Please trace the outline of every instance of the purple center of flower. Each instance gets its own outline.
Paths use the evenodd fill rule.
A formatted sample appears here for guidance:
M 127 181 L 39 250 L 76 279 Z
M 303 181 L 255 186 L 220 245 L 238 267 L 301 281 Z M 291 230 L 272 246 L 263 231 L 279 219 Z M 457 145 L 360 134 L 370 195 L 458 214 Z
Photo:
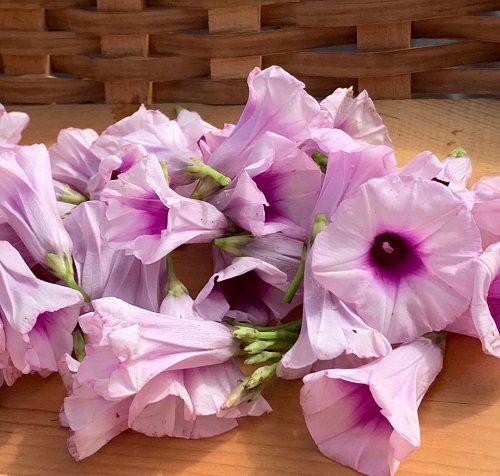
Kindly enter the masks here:
M 391 232 L 385 232 L 376 236 L 370 250 L 370 259 L 371 263 L 386 280 L 399 282 L 402 277 L 418 272 L 423 266 L 422 262 L 413 246 L 401 235 Z
M 487 298 L 487 302 L 491 315 L 497 326 L 500 330 L 500 276 L 499 274 L 492 282 L 489 289 Z

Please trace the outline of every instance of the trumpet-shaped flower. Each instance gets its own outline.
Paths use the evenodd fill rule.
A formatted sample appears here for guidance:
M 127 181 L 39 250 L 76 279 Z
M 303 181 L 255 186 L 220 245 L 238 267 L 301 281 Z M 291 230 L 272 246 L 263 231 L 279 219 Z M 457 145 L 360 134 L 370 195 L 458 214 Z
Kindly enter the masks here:
M 221 410 L 222 405 L 241 374 L 231 359 L 239 350 L 238 342 L 224 325 L 204 320 L 193 311 L 189 296 L 183 293 L 179 296 L 169 295 L 162 305 L 162 310 L 175 315 L 162 315 L 139 309 L 112 297 L 93 301 L 95 312 L 82 317 L 79 322 L 89 337 L 86 356 L 80 365 L 68 358 L 63 370 L 69 393 L 62 410 L 61 421 L 70 427 L 69 450 L 76 459 L 82 459 L 92 454 L 116 435 L 128 428 L 153 436 L 172 436 L 188 438 L 198 438 L 216 435 L 236 426 L 235 418 L 245 415 L 259 415 L 271 409 L 263 399 L 243 405 L 240 409 Z M 67 375 L 71 369 L 74 375 Z
M 384 358 L 354 369 L 340 369 L 326 370 L 306 375 L 301 393 L 301 403 L 308 429 L 322 453 L 340 463 L 372 476 L 389 476 L 395 473 L 400 463 L 420 445 L 420 433 L 417 410 L 426 392 L 442 368 L 443 361 L 441 348 L 430 339 L 420 338 L 412 343 L 400 346 Z
M 52 267 L 47 258 L 48 253 L 56 255 L 61 262 L 71 257 L 72 245 L 71 240 L 62 223 L 56 203 L 50 168 L 49 156 L 45 145 L 38 144 L 32 146 L 0 147 L 0 211 L 5 216 L 6 220 L 19 236 L 34 259 L 41 264 Z
M 91 151 L 103 159 L 111 155 L 123 157 L 131 146 L 141 146 L 149 154 L 154 154 L 160 162 L 166 162 L 169 174 L 170 184 L 173 188 L 192 182 L 194 178 L 182 170 L 191 164 L 190 158 L 201 159 L 202 153 L 193 135 L 193 130 L 187 133 L 177 121 L 169 119 L 159 111 L 147 110 L 143 105 L 135 113 L 128 117 L 107 128 L 93 144 Z M 117 169 L 121 165 L 117 163 Z
M 112 250 L 102 238 L 102 226 L 106 221 L 105 215 L 106 206 L 103 202 L 89 201 L 80 205 L 64 220 L 64 224 L 73 241 L 73 257 L 77 273 L 77 282 L 92 299 L 111 296 L 119 298 L 131 304 L 156 312 L 159 308 L 166 278 L 164 259 L 146 266 L 134 256 L 126 255 L 124 250 Z
M 246 106 L 235 128 L 226 140 L 212 154 L 207 163 L 212 167 L 227 176 L 233 178 L 250 163 L 251 153 L 255 143 L 261 136 L 268 132 L 275 133 L 295 142 L 300 143 L 310 137 L 309 126 L 321 116 L 326 116 L 326 113 L 322 113 L 316 100 L 305 91 L 302 83 L 279 67 L 273 66 L 261 71 L 258 67 L 254 69 L 248 76 L 249 96 Z
M 79 369 L 79 381 L 90 385 L 110 399 L 132 395 L 142 388 L 149 380 L 164 371 L 196 367 L 226 362 L 238 352 L 238 342 L 224 325 L 216 322 L 206 321 L 182 320 L 177 317 L 162 315 L 133 306 L 115 298 L 110 297 L 93 301 L 94 312 L 80 317 L 79 322 L 88 339 L 89 344 L 86 348 L 86 356 Z M 103 380 L 99 377 L 100 369 L 109 369 L 109 375 Z
M 112 248 L 125 250 L 127 254 L 133 254 L 146 264 L 154 263 L 182 244 L 208 242 L 223 235 L 227 226 L 227 219 L 212 205 L 199 200 L 189 199 L 178 194 L 168 186 L 159 162 L 154 156 L 148 156 L 106 186 L 100 198 L 108 203 L 106 214 L 108 221 L 103 224 L 103 233 Z
M 436 182 L 389 175 L 383 178 L 369 180 L 350 198 L 343 201 L 331 218 L 332 223 L 317 237 L 313 251 L 312 265 L 315 278 L 337 297 L 351 304 L 367 325 L 383 333 L 391 343 L 410 341 L 427 332 L 444 328 L 466 310 L 471 300 L 473 278 L 473 264 L 481 250 L 479 232 L 465 203 L 446 187 Z
M 202 315 L 214 321 L 220 321 L 226 316 L 233 319 L 263 326 L 267 324 L 271 319 L 281 319 L 297 304 L 289 305 L 283 301 L 283 294 L 287 287 L 287 275 L 274 266 L 259 259 L 247 257 L 240 257 L 233 260 L 231 264 L 215 273 L 200 292 L 195 300 L 195 309 Z
M 322 173 L 313 160 L 297 147 L 293 141 L 272 133 L 265 133 L 254 145 L 249 157 L 249 165 L 239 173 L 233 181 L 221 191 L 206 199 L 224 213 L 239 226 L 258 236 L 279 232 L 298 239 L 306 239 L 311 214 L 318 197 L 322 178 Z
M 76 325 L 83 299 L 79 292 L 65 287 L 43 281 L 35 277 L 18 252 L 7 241 L 0 241 L 0 304 L 1 316 L 0 331 L 2 335 L 0 339 L 0 351 L 3 355 L 0 359 L 4 372 L 10 375 L 35 371 L 44 372 L 57 371 L 57 361 L 64 353 L 71 352 L 73 345 L 72 332 Z M 11 378 L 9 384 L 14 383 Z

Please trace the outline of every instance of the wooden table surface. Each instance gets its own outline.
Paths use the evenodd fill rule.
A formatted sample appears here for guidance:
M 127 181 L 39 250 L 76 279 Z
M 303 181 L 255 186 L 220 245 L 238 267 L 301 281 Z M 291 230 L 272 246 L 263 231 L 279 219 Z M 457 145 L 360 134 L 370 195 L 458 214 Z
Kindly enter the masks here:
M 0 388 L 0 474 L 15 475 L 215 475 L 352 475 L 356 473 L 329 460 L 318 452 L 303 423 L 298 398 L 301 381 L 276 381 L 266 389 L 265 395 L 275 412 L 262 417 L 241 419 L 239 428 L 218 437 L 204 440 L 156 439 L 128 431 L 115 438 L 95 455 L 79 463 L 75 462 L 66 450 L 67 429 L 60 427 L 57 422 L 58 412 L 65 393 L 58 376 L 54 375 L 44 379 L 34 376 L 24 376 L 14 386 Z M 500 361 L 483 354 L 479 341 L 454 334 L 449 340 L 444 369 L 422 403 L 420 410 L 422 445 L 401 467 L 398 475 L 500 475 Z M 474 160 L 474 179 L 500 173 L 500 101 L 482 100 L 439 100 L 377 101 L 377 108 L 389 128 L 399 162 L 403 164 L 420 151 L 430 148 L 440 159 L 458 145 L 464 146 Z M 48 145 L 55 141 L 59 129 L 66 127 L 91 127 L 100 131 L 113 122 L 133 112 L 136 108 L 126 106 L 81 105 L 77 106 L 53 106 L 9 107 L 28 112 L 32 120 L 23 137 L 23 143 L 43 142 Z M 195 294 L 209 275 L 206 247 L 200 246 L 189 252 L 179 251 L 183 262 L 179 273 Z M 242 107 L 212 107 L 192 104 L 184 106 L 201 113 L 206 120 L 220 127 L 225 122 L 237 122 Z M 158 105 L 159 109 L 172 117 L 173 105 Z M 199 260 L 206 262 L 206 274 L 200 273 Z

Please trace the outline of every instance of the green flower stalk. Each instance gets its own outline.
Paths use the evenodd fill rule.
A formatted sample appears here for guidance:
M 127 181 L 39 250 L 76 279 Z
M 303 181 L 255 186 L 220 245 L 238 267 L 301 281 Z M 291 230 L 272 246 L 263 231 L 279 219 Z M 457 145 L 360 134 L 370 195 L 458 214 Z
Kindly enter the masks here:
M 311 156 L 313 160 L 317 163 L 323 173 L 326 173 L 326 169 L 328 164 L 328 156 L 318 151 L 314 151 Z
M 304 244 L 299 265 L 297 272 L 292 280 L 285 293 L 283 299 L 286 303 L 291 303 L 304 278 L 305 264 L 308 250 L 313 243 L 317 235 L 328 225 L 328 221 L 325 215 L 321 213 L 318 213 L 315 218 L 311 232 L 309 245 L 305 243 Z
M 80 193 L 67 184 L 64 184 L 63 187 L 64 193 L 59 194 L 57 197 L 58 201 L 71 204 L 78 205 L 86 201 L 88 201 L 88 197 Z
M 221 188 L 231 183 L 231 179 L 199 160 L 200 159 L 190 158 L 191 165 L 187 166 L 181 171 L 192 174 L 194 177 L 199 179 L 199 181 L 190 198 L 202 199 L 213 194 Z
M 57 277 L 62 280 L 71 288 L 80 292 L 84 298 L 85 302 L 90 302 L 90 298 L 88 294 L 78 285 L 75 279 L 73 263 L 72 259 L 65 255 L 63 260 L 57 255 L 53 253 L 46 253 L 46 260 L 50 267 L 50 271 Z
M 241 379 L 238 384 L 231 392 L 222 408 L 231 408 L 243 403 L 255 400 L 260 396 L 263 390 L 276 374 L 277 367 L 282 357 L 294 344 L 298 338 L 301 326 L 301 319 L 284 324 L 270 327 L 256 326 L 248 323 L 232 321 L 225 321 L 227 325 L 234 327 L 232 334 L 241 341 L 242 355 L 247 356 L 243 363 L 247 365 L 254 365 L 269 362 L 273 362 L 258 368 L 250 375 Z

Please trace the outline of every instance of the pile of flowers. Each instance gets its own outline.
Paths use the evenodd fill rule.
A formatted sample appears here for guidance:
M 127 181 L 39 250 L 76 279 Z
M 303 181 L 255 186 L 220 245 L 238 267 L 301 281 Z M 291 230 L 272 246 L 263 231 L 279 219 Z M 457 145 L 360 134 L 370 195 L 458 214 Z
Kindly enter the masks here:
M 480 338 L 485 352 L 500 357 L 500 177 L 483 178 L 467 190 L 472 164 L 464 149 L 456 149 L 442 161 L 427 150 L 402 167 L 398 167 L 387 130 L 365 91 L 354 98 L 351 89 L 339 89 L 320 103 L 305 92 L 303 84 L 278 67 L 252 71 L 249 77 L 249 99 L 237 124 L 214 128 L 195 113 L 180 108 L 175 121 L 144 107 L 99 134 L 90 129 L 64 129 L 53 146 L 17 144 L 29 117 L 0 107 L 0 381 L 10 387 L 22 374 L 59 372 L 68 391 L 60 412 L 60 422 L 69 428 L 68 449 L 77 461 L 91 455 L 119 433 L 129 428 L 147 435 L 192 438 L 208 437 L 233 429 L 241 416 L 259 416 L 272 410 L 261 394 L 265 386 L 279 378 L 304 380 L 300 398 L 306 424 L 322 454 L 369 475 L 393 475 L 400 463 L 421 443 L 417 407 L 442 367 L 447 330 Z M 193 243 L 213 243 L 213 274 L 198 295 L 193 296 L 175 274 L 172 250 Z M 290 321 L 286 315 L 302 305 L 302 320 Z

